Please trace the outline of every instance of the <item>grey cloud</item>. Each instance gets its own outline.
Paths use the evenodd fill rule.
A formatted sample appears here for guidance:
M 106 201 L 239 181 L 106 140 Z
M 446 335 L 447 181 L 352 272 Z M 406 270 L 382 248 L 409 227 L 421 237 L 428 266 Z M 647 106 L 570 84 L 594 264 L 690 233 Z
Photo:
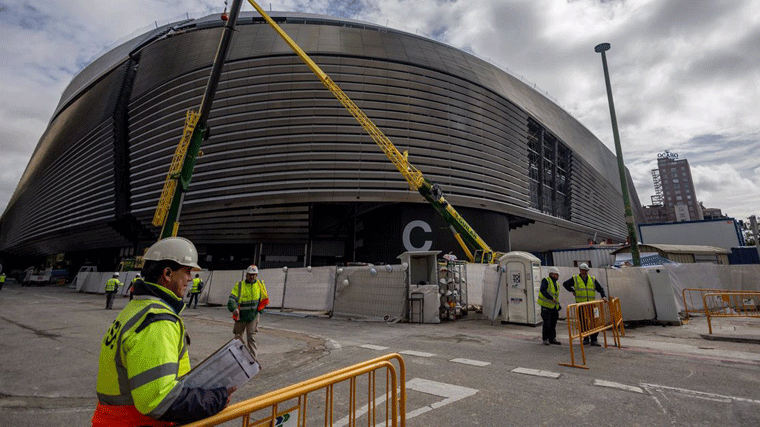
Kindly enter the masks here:
M 704 1 L 682 0 L 668 0 L 655 3 L 649 15 L 654 18 L 647 23 L 646 29 L 648 33 L 654 37 L 690 37 L 697 31 L 704 31 L 719 24 L 722 19 L 736 10 L 737 2 L 733 0 L 718 0 Z

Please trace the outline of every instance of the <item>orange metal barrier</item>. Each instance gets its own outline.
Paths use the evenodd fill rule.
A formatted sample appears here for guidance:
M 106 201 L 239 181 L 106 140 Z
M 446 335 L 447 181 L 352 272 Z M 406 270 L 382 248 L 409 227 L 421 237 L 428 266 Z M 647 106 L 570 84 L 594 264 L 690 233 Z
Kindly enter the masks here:
M 298 383 L 230 406 L 214 416 L 184 426 L 187 427 L 207 427 L 214 426 L 236 419 L 241 419 L 243 427 L 256 427 L 285 425 L 294 427 L 312 425 L 323 422 L 325 426 L 332 426 L 335 422 L 336 405 L 342 405 L 347 415 L 338 423 L 353 427 L 357 425 L 357 419 L 366 415 L 368 426 L 375 426 L 383 421 L 377 417 L 384 417 L 386 426 L 405 427 L 406 413 L 405 366 L 400 354 L 392 353 Z M 377 397 L 377 373 L 385 373 L 385 381 L 384 396 Z M 366 405 L 359 407 L 359 385 L 362 381 L 366 382 L 367 391 Z M 325 390 L 324 400 L 309 399 L 311 393 Z M 308 413 L 323 410 L 323 415 L 309 417 Z M 341 397 L 346 397 L 347 401 L 336 401 L 336 393 Z M 341 386 L 346 388 L 347 395 L 340 395 Z M 398 364 L 398 370 L 391 361 L 395 359 Z
M 697 308 L 693 300 L 694 294 L 699 294 L 698 301 L 702 301 L 702 297 L 707 293 L 742 292 L 738 291 L 721 289 L 708 289 L 688 288 L 682 289 L 682 298 L 685 316 L 684 322 L 688 323 L 690 319 L 690 313 L 704 313 L 704 304 L 701 308 Z M 689 296 L 687 304 L 687 295 Z
M 601 332 L 604 337 L 604 346 L 607 347 L 607 343 L 606 330 L 611 329 L 613 334 L 614 344 L 620 349 L 620 340 L 619 331 L 622 330 L 622 317 L 620 316 L 619 301 L 616 297 L 611 301 L 598 300 L 581 303 L 571 304 L 567 307 L 567 319 L 571 360 L 570 364 L 562 363 L 559 364 L 563 366 L 573 367 L 587 369 L 583 339 L 593 334 Z M 582 361 L 582 365 L 575 364 L 573 341 L 576 337 L 579 341 L 579 345 L 581 349 Z
M 702 294 L 704 311 L 706 316 L 709 330 L 709 334 L 712 334 L 712 326 L 711 321 L 713 317 L 741 317 L 760 318 L 760 292 L 723 291 Z
M 625 336 L 625 328 L 623 323 L 622 312 L 619 298 L 610 298 L 608 301 L 613 322 L 614 327 L 617 329 L 618 337 L 618 341 L 620 336 Z

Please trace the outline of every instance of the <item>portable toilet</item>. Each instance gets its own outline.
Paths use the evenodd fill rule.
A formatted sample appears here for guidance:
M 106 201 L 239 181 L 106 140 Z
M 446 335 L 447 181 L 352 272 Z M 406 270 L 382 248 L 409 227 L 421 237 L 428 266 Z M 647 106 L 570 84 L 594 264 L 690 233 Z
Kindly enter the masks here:
M 502 256 L 499 260 L 499 266 L 501 274 L 501 280 L 500 287 L 506 290 L 501 304 L 502 322 L 525 324 L 536 326 L 541 323 L 540 310 L 537 300 L 541 283 L 541 264 L 539 258 L 527 252 L 513 251 Z

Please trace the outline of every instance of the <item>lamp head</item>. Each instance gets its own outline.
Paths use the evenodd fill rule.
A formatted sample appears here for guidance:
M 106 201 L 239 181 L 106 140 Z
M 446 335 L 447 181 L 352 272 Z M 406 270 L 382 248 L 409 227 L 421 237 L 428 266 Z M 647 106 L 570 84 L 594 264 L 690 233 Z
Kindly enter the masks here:
M 601 43 L 594 47 L 595 52 L 600 53 L 604 52 L 610 49 L 611 47 L 612 46 L 608 43 Z

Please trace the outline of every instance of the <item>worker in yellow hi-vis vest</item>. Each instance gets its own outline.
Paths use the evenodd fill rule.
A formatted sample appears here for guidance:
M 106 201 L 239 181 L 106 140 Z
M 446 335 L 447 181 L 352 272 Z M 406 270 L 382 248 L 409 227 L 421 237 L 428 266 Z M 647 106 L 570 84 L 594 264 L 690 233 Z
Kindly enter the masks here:
M 242 337 L 244 330 L 246 333 L 246 345 L 256 359 L 257 355 L 257 347 L 255 339 L 255 335 L 258 331 L 258 326 L 260 314 L 269 302 L 267 291 L 264 282 L 258 279 L 258 269 L 256 265 L 250 265 L 245 272 L 245 280 L 237 283 L 233 288 L 230 296 L 228 300 L 228 308 L 233 314 L 233 318 L 235 322 L 233 329 L 234 336 L 242 341 Z
M 192 306 L 193 309 L 197 309 L 198 300 L 199 296 L 202 291 L 204 284 L 202 280 L 197 273 L 192 281 L 190 293 L 190 298 L 188 303 L 188 307 Z
M 189 240 L 179 237 L 169 237 L 159 241 L 150 247 L 144 257 L 143 279 L 134 283 L 134 298 L 119 314 L 103 338 L 100 352 L 97 385 L 98 404 L 92 419 L 92 427 L 135 426 L 168 426 L 187 423 L 209 417 L 222 410 L 229 402 L 229 396 L 235 389 L 216 388 L 210 389 L 186 387 L 182 379 L 191 369 L 188 348 L 189 342 L 183 320 L 179 315 L 184 308 L 183 298 L 193 270 L 199 270 L 197 250 Z
M 559 302 L 559 289 L 558 285 L 559 271 L 556 267 L 548 267 L 549 275 L 541 281 L 538 299 L 538 303 L 541 307 L 541 316 L 543 321 L 542 330 L 542 336 L 543 344 L 548 345 L 552 344 L 559 345 L 562 343 L 556 339 L 556 326 L 561 306 Z
M 107 281 L 105 286 L 106 300 L 106 305 L 105 309 L 112 309 L 113 301 L 116 293 L 121 285 L 121 284 L 118 278 L 120 273 L 114 272 L 112 278 Z
M 606 302 L 605 291 L 594 276 L 588 275 L 589 267 L 586 263 L 579 264 L 579 274 L 563 282 L 563 287 L 574 295 L 576 303 L 579 303 L 596 300 L 595 294 L 598 292 Z M 590 344 L 594 346 L 601 346 L 598 342 L 598 332 L 590 336 Z M 589 337 L 584 337 L 584 344 L 589 345 Z M 584 322 L 582 312 L 580 321 Z

